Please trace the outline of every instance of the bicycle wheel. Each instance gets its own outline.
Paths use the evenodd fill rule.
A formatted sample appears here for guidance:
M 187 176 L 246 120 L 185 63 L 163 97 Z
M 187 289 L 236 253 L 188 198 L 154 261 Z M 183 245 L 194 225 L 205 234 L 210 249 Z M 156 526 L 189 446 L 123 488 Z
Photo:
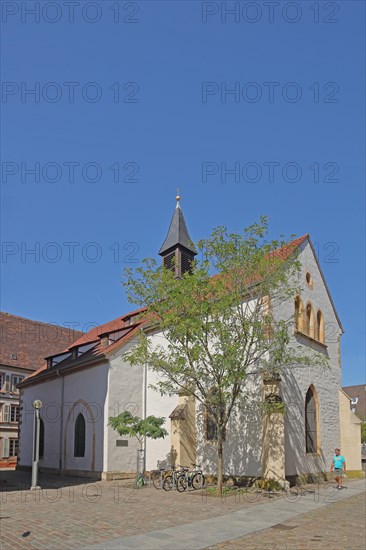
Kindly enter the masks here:
M 151 480 L 153 484 L 156 489 L 161 489 L 161 472 L 159 471 L 155 471 L 151 473 Z
M 187 488 L 187 479 L 185 475 L 184 474 L 179 476 L 178 476 L 176 480 L 176 487 L 179 492 L 184 492 Z
M 166 476 L 163 482 L 163 489 L 166 491 L 170 491 L 173 487 L 173 476 L 171 475 L 167 475 L 169 476 Z
M 198 472 L 193 477 L 191 482 L 194 489 L 197 490 L 204 486 L 205 480 L 205 478 L 203 474 Z

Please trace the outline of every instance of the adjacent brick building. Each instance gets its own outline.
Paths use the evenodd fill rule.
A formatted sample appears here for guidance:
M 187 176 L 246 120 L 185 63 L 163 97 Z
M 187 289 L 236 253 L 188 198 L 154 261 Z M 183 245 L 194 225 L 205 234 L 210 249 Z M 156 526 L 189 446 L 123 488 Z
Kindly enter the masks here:
M 17 460 L 18 450 L 19 393 L 16 385 L 22 380 L 41 367 L 44 362 L 44 358 L 56 350 L 61 351 L 69 347 L 76 338 L 82 336 L 82 332 L 52 324 L 35 321 L 0 311 L 0 449 L 0 466 L 14 466 Z
M 366 385 L 364 384 L 357 385 L 344 387 L 343 388 L 344 392 L 351 398 L 351 411 L 357 415 L 362 421 L 366 421 Z

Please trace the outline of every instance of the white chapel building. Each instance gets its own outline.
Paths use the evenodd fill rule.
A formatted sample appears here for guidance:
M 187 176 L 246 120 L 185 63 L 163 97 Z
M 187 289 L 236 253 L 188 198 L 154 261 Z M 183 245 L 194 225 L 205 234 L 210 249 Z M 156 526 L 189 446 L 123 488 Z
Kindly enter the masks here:
M 193 398 L 182 395 L 163 397 L 149 387 L 158 376 L 149 370 L 149 365 L 131 366 L 123 358 L 124 353 L 133 346 L 139 333 L 144 327 L 143 308 L 123 315 L 88 332 L 62 352 L 46 358 L 44 365 L 19 384 L 21 413 L 18 469 L 30 469 L 32 461 L 33 429 L 33 401 L 38 398 L 44 403 L 41 412 L 41 471 L 91 477 L 97 479 L 111 479 L 131 475 L 136 471 L 137 443 L 134 439 L 119 436 L 108 424 L 108 417 L 116 415 L 126 409 L 141 417 L 152 415 L 165 417 L 168 436 L 161 440 L 145 441 L 145 470 L 156 469 L 159 462 L 167 465 L 201 463 L 205 473 L 216 474 L 216 458 L 215 435 L 201 406 Z M 302 293 L 281 304 L 275 316 L 294 319 L 293 332 L 297 343 L 327 355 L 329 359 L 329 368 L 323 368 L 315 364 L 310 367 L 285 367 L 278 380 L 264 380 L 260 375 L 253 377 L 247 389 L 250 406 L 245 410 L 240 410 L 229 420 L 224 447 L 224 475 L 258 478 L 265 477 L 294 481 L 297 476 L 328 471 L 334 448 L 340 447 L 347 460 L 348 470 L 361 470 L 360 425 L 353 419 L 346 396 L 341 390 L 341 371 L 340 340 L 343 330 L 309 236 L 305 235 L 277 252 L 286 258 L 296 250 L 301 263 Z M 166 238 L 159 252 L 165 265 L 173 265 L 178 276 L 189 268 L 189 262 L 195 253 L 178 200 Z M 264 418 L 257 404 L 270 396 L 275 396 L 287 404 L 286 415 L 279 413 Z M 157 328 L 148 333 L 150 338 L 162 340 Z

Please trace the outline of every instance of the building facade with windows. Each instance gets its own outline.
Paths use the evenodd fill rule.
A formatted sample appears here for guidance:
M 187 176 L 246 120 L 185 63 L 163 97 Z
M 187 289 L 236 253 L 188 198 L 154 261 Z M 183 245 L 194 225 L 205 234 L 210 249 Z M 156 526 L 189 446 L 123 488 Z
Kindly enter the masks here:
M 32 452 L 32 400 L 41 399 L 44 405 L 40 412 L 43 423 L 41 443 L 43 451 L 40 466 L 47 471 L 109 479 L 120 475 L 132 475 L 136 470 L 137 443 L 132 439 L 120 437 L 108 424 L 108 416 L 115 416 L 126 409 L 142 418 L 151 415 L 166 417 L 169 436 L 161 440 L 145 441 L 146 470 L 156 469 L 158 463 L 173 464 L 201 463 L 205 472 L 216 474 L 216 433 L 205 407 L 188 395 L 162 396 L 151 388 L 159 376 L 145 365 L 131 367 L 123 355 L 133 346 L 140 331 L 144 329 L 154 344 L 169 345 L 158 329 L 145 326 L 142 310 L 136 310 L 92 330 L 77 340 L 60 354 L 53 354 L 39 370 L 20 383 L 21 395 L 21 419 L 19 468 L 30 468 Z M 343 330 L 309 236 L 305 235 L 275 253 L 286 259 L 296 250 L 301 266 L 301 291 L 277 305 L 274 314 L 277 319 L 292 319 L 292 342 L 306 353 L 314 350 L 329 357 L 329 365 L 326 369 L 317 364 L 309 366 L 296 365 L 286 366 L 278 379 L 265 380 L 262 374 L 252 374 L 245 387 L 245 408 L 236 408 L 227 426 L 224 447 L 224 474 L 251 478 L 264 477 L 277 479 L 283 483 L 300 475 L 329 471 L 330 460 L 341 439 L 341 425 L 346 429 L 351 420 L 340 405 L 341 375 L 340 340 Z M 166 239 L 159 252 L 166 267 L 174 269 L 177 276 L 188 271 L 196 252 L 191 242 L 180 206 L 178 201 Z M 263 415 L 262 401 L 286 403 L 286 414 Z M 294 280 L 294 288 L 300 286 Z
M 45 356 L 57 349 L 62 350 L 78 336 L 83 333 L 76 331 L 50 324 L 42 323 L 3 312 L 0 312 L 0 338 L 1 342 L 0 363 L 0 467 L 14 467 L 16 463 L 18 454 L 18 426 L 20 413 L 18 384 L 42 365 Z
M 357 385 L 344 387 L 343 388 L 344 392 L 349 396 L 351 400 L 351 405 L 350 403 L 352 413 L 356 414 L 362 421 L 366 422 L 366 385 L 364 384 Z

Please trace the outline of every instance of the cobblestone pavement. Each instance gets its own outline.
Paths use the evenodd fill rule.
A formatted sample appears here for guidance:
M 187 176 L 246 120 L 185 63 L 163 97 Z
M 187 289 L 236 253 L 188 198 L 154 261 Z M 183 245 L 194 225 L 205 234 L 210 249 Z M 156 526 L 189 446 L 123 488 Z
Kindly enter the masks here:
M 6 490 L 1 493 L 1 526 L 2 550 L 29 549 L 77 549 L 123 536 L 129 536 L 189 523 L 193 521 L 210 518 L 263 503 L 266 499 L 260 494 L 250 495 L 237 499 L 230 497 L 223 499 L 202 494 L 198 491 L 180 494 L 176 491 L 167 492 L 150 487 L 135 489 L 128 483 L 120 481 L 92 483 L 87 479 L 53 476 L 40 476 L 41 491 L 29 491 L 30 473 L 14 472 L 13 476 L 1 472 L 3 480 L 8 480 L 3 486 Z
M 1 527 L 2 550 L 31 549 L 75 549 L 105 543 L 110 548 L 114 540 L 179 526 L 186 526 L 189 533 L 189 523 L 216 518 L 219 523 L 221 516 L 267 503 L 285 499 L 283 495 L 276 495 L 270 499 L 262 494 L 252 493 L 220 499 L 195 491 L 187 493 L 167 492 L 148 487 L 138 490 L 121 481 L 107 482 L 92 482 L 78 478 L 61 478 L 57 476 L 40 477 L 41 491 L 29 491 L 29 473 L 21 472 L 1 472 L 3 490 L 0 494 L 1 510 Z M 340 513 L 337 517 L 337 527 L 353 525 L 349 519 L 342 519 Z M 237 541 L 227 542 L 228 548 L 248 548 Z M 356 520 L 351 513 L 351 507 L 347 498 L 347 516 L 354 524 Z M 281 535 L 280 531 L 268 529 L 271 537 Z M 253 539 L 252 548 L 263 548 L 263 545 Z M 325 541 L 325 533 L 316 531 Z M 258 535 L 251 535 L 244 540 L 255 538 Z M 179 538 L 174 548 L 179 550 Z M 321 510 L 313 515 L 323 514 L 325 510 Z M 332 520 L 327 528 L 327 532 L 331 530 Z M 309 526 L 303 530 L 309 535 Z M 339 542 L 341 538 L 337 537 L 331 540 Z M 288 548 L 303 548 L 292 546 L 290 542 Z M 228 539 L 236 537 L 232 532 Z M 359 505 L 356 511 L 359 519 Z M 217 548 L 226 548 L 220 544 Z M 294 532 L 288 531 L 286 536 Z M 293 524 L 299 525 L 294 519 Z M 303 547 L 309 548 L 308 543 Z
M 336 548 L 340 550 L 364 550 L 366 546 L 365 513 L 365 493 L 328 506 L 322 509 L 306 513 L 293 519 L 244 537 L 207 547 L 207 550 L 264 550 L 315 550 L 329 548 Z

